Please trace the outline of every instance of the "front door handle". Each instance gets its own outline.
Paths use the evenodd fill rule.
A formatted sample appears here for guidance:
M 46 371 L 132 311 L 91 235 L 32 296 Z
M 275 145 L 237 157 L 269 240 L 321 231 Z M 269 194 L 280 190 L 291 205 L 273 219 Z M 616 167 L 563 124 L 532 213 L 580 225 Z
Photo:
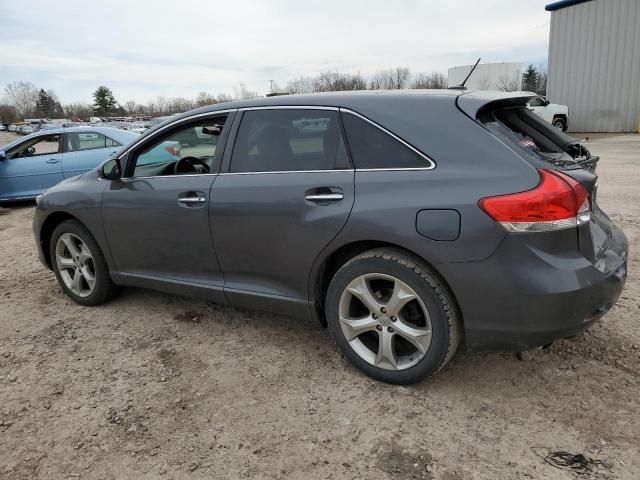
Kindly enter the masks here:
M 181 206 L 190 207 L 195 207 L 205 205 L 207 200 L 203 192 L 185 192 L 180 195 L 177 200 Z
M 53 158 L 46 160 L 46 163 L 49 164 L 55 164 L 60 162 L 60 160 L 58 159 Z

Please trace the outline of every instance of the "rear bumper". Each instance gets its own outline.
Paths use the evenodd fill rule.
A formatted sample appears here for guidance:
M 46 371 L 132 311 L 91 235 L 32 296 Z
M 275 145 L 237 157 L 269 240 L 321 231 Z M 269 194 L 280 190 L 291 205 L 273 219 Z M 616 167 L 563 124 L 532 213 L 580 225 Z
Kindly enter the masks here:
M 462 313 L 465 329 L 465 340 L 468 347 L 478 350 L 520 351 L 544 345 L 576 334 L 590 327 L 613 307 L 625 285 L 628 243 L 622 231 L 614 227 L 613 238 L 606 253 L 607 261 L 594 264 L 579 254 L 553 253 L 554 244 L 563 239 L 540 236 L 534 243 L 522 242 L 517 235 L 509 235 L 491 258 L 484 261 L 444 265 L 441 271 L 452 287 Z M 566 232 L 567 240 L 576 233 Z

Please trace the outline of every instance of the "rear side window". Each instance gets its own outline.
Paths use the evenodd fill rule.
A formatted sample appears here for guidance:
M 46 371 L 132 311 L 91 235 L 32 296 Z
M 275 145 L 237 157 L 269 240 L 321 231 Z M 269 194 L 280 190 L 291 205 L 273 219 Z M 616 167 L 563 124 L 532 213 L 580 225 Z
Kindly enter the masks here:
M 232 156 L 230 168 L 230 172 L 259 172 L 328 170 L 350 168 L 344 142 L 342 136 L 337 112 L 329 110 L 282 109 L 245 111 L 237 136 Z
M 350 113 L 343 114 L 343 120 L 350 151 L 356 168 L 361 169 L 417 168 L 431 167 L 431 163 L 426 159 L 412 150 L 384 131 L 368 122 Z

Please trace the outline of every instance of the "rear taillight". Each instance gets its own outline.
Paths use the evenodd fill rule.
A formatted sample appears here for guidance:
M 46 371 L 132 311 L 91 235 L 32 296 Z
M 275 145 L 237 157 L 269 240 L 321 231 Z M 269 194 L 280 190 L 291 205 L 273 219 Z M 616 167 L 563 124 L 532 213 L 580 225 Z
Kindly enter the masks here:
M 581 184 L 569 176 L 559 172 L 539 168 L 540 182 L 533 190 L 511 194 L 483 198 L 479 202 L 480 208 L 492 218 L 511 232 L 521 232 L 554 231 L 577 226 L 590 221 L 590 211 L 587 191 Z

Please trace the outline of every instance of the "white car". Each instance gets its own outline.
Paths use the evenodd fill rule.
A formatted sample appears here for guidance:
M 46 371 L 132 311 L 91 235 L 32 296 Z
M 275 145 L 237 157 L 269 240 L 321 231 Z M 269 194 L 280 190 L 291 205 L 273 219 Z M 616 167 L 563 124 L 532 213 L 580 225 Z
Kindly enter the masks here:
M 133 123 L 129 126 L 128 130 L 132 132 L 140 134 L 144 133 L 147 129 L 144 123 Z
M 528 108 L 534 113 L 550 123 L 562 131 L 566 131 L 568 127 L 569 114 L 569 110 L 568 106 L 550 103 L 545 97 L 540 96 L 534 98 L 528 102 Z
M 6 130 L 6 129 L 5 125 L 0 123 L 0 131 L 2 131 Z

